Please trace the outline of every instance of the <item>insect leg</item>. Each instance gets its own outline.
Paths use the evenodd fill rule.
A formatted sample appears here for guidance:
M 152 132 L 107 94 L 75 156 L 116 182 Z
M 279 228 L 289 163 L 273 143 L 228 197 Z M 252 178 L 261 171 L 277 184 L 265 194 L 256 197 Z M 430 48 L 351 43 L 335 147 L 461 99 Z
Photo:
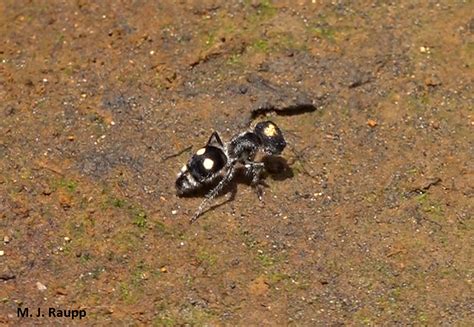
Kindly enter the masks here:
M 229 166 L 227 173 L 214 189 L 211 190 L 206 196 L 206 197 L 201 203 L 194 215 L 190 218 L 190 223 L 192 223 L 199 218 L 198 217 L 202 214 L 203 210 L 207 203 L 217 196 L 220 191 L 233 179 L 235 172 L 235 164 L 231 163 Z
M 248 173 L 252 176 L 251 186 L 255 188 L 258 197 L 261 202 L 263 199 L 263 191 L 260 184 L 261 174 L 265 166 L 263 162 L 257 162 L 249 161 L 245 164 L 245 168 L 246 168 Z

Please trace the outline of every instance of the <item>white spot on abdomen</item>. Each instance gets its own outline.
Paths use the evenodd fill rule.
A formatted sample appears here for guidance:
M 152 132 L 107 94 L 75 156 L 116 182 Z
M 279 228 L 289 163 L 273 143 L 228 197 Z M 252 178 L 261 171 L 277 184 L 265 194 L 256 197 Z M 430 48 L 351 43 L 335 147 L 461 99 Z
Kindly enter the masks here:
M 204 148 L 199 149 L 196 153 L 198 155 L 203 155 L 206 151 L 206 149 Z
M 208 158 L 204 159 L 203 163 L 203 167 L 207 170 L 211 170 L 212 169 L 214 165 L 214 161 L 211 159 Z

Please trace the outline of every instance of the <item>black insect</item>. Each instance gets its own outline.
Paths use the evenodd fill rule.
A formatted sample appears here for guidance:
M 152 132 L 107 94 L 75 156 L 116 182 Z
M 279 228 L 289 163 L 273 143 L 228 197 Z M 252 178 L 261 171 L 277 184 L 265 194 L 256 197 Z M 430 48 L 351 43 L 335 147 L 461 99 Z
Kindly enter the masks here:
M 177 177 L 176 184 L 177 194 L 181 196 L 193 193 L 206 188 L 217 183 L 217 185 L 206 194 L 206 198 L 200 205 L 190 221 L 191 223 L 197 219 L 201 214 L 206 204 L 210 201 L 227 185 L 232 181 L 239 166 L 243 167 L 247 175 L 252 177 L 251 185 L 256 188 L 259 199 L 262 200 L 262 192 L 260 182 L 261 174 L 264 168 L 264 163 L 255 161 L 256 155 L 260 151 L 267 155 L 279 155 L 284 150 L 286 143 L 281 130 L 272 121 L 265 121 L 255 125 L 254 129 L 243 132 L 235 136 L 227 143 L 223 143 L 217 132 L 213 132 L 206 145 L 195 153 L 191 158 L 187 164 L 182 167 Z

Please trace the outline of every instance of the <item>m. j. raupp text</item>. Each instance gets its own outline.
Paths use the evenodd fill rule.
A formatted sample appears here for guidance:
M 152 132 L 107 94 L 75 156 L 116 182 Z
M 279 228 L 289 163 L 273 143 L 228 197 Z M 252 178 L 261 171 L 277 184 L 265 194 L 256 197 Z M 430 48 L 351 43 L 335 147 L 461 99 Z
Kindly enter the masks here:
M 75 319 L 80 319 L 85 318 L 87 314 L 84 309 L 60 309 L 51 307 L 44 310 L 42 308 L 38 308 L 35 310 L 31 310 L 27 307 L 22 308 L 17 308 L 17 317 L 23 318 L 38 317 L 62 318 Z

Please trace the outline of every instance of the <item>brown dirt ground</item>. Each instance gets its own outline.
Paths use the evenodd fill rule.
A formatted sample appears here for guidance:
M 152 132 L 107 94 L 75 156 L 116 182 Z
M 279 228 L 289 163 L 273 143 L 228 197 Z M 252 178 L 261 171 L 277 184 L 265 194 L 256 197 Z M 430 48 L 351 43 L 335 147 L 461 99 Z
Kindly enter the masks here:
M 393 1 L 332 1 L 120 1 L 95 3 L 84 1 L 1 1 L 0 5 L 0 254 L 0 324 L 70 324 L 186 326 L 253 325 L 473 325 L 472 267 L 474 171 L 473 54 L 474 7 L 471 1 Z M 249 185 L 238 183 L 236 198 L 205 213 L 194 225 L 187 222 L 203 197 L 177 198 L 173 183 L 180 166 L 205 142 L 214 129 L 227 139 L 265 114 L 282 128 L 290 144 L 282 155 L 288 165 L 286 171 L 267 176 L 264 203 L 260 203 Z M 17 308 L 85 309 L 88 315 L 82 321 L 51 317 L 17 318 Z M 225 202 L 224 195 L 212 204 Z

